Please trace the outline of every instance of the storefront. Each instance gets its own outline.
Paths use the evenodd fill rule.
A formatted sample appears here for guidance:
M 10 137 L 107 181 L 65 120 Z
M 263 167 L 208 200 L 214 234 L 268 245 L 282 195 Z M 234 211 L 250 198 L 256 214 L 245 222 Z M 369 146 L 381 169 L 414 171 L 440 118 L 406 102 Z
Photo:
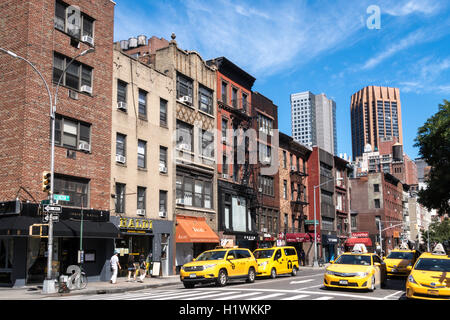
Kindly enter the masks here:
M 190 262 L 202 252 L 208 250 L 213 249 L 220 244 L 220 240 L 218 236 L 206 222 L 205 217 L 198 217 L 177 215 L 176 226 L 176 260 L 177 274 L 183 264 Z
M 55 279 L 61 274 L 66 274 L 68 266 L 79 264 L 78 258 L 80 250 L 84 252 L 83 268 L 88 276 L 89 281 L 107 281 L 109 271 L 109 259 L 114 247 L 114 239 L 118 237 L 119 231 L 114 225 L 109 222 L 109 211 L 83 210 L 75 208 L 62 207 L 62 211 L 59 215 L 59 220 L 53 224 L 53 263 L 52 274 Z M 25 203 L 18 201 L 15 210 L 6 209 L 9 203 L 15 203 L 11 201 L 6 203 L 0 203 L 0 286 L 18 287 L 28 284 L 38 284 L 42 283 L 47 274 L 48 239 L 44 237 L 33 237 L 29 235 L 29 227 L 34 224 L 44 224 L 42 212 L 39 204 Z
M 130 255 L 135 261 L 139 261 L 139 256 L 143 255 L 151 268 L 156 262 L 160 267 L 159 275 L 166 276 L 172 274 L 172 269 L 173 261 L 171 253 L 173 250 L 173 246 L 170 241 L 173 237 L 173 221 L 145 219 L 147 218 L 127 217 L 111 217 L 111 222 L 115 224 L 120 230 L 120 235 L 115 241 L 114 249 L 119 252 L 119 262 L 122 268 L 118 276 L 123 277 L 127 276 L 127 267 Z
M 323 256 L 324 262 L 328 262 L 336 259 L 337 248 L 338 244 L 338 239 L 337 235 L 331 234 L 322 234 L 322 240 Z

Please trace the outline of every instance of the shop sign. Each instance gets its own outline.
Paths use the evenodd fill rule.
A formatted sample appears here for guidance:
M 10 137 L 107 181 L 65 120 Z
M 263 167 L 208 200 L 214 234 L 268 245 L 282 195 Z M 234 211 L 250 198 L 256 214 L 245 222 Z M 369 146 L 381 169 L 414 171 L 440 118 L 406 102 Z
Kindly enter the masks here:
M 244 238 L 245 240 L 254 241 L 256 240 L 256 236 L 249 236 L 248 235 L 244 236 Z
M 369 236 L 369 232 L 352 232 L 351 235 L 351 237 L 356 238 L 368 238 Z
M 148 230 L 148 231 L 152 230 L 152 220 L 136 218 L 120 218 L 120 221 L 119 228 L 125 229 L 138 230 L 144 230 L 142 231 Z

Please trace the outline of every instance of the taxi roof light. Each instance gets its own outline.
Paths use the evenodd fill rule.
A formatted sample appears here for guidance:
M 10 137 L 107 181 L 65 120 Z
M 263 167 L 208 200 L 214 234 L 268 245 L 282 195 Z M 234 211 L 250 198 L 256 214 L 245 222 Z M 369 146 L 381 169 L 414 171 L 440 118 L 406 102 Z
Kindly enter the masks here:
M 365 245 L 361 243 L 356 243 L 358 244 L 355 244 L 352 250 L 352 253 L 368 253 L 367 249 Z
M 434 248 L 432 252 L 432 254 L 439 255 L 446 255 L 446 251 L 444 249 L 443 245 L 440 243 L 438 243 Z
M 409 250 L 409 247 L 407 243 L 405 242 L 404 242 L 400 245 L 400 249 L 403 250 Z

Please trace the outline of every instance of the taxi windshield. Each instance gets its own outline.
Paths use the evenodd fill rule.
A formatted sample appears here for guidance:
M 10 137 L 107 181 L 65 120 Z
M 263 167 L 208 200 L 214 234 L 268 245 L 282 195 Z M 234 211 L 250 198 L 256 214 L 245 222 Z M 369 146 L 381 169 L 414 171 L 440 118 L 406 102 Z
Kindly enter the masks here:
M 207 251 L 200 254 L 196 260 L 197 261 L 220 260 L 224 259 L 224 258 L 227 251 L 225 250 L 221 250 L 223 251 Z
M 403 259 L 412 260 L 414 256 L 415 255 L 411 252 L 391 252 L 387 257 L 387 259 Z
M 274 250 L 258 250 L 254 252 L 254 255 L 256 259 L 262 259 L 271 258 L 273 254 Z
M 442 259 L 424 258 L 420 258 L 415 267 L 413 268 L 416 270 L 431 271 L 446 272 L 450 272 L 450 259 Z
M 333 263 L 337 264 L 341 264 L 358 265 L 362 265 L 366 266 L 371 265 L 371 258 L 370 256 L 360 255 L 342 255 Z

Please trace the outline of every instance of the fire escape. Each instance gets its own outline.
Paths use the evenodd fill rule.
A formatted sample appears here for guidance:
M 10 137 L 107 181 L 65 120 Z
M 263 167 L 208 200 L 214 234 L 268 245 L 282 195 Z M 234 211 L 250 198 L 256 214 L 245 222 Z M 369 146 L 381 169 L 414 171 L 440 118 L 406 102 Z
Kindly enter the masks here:
M 300 168 L 296 168 L 295 166 L 291 166 L 290 169 L 291 183 L 294 182 L 296 187 L 295 192 L 296 190 L 296 197 L 293 199 L 291 195 L 291 205 L 292 213 L 295 214 L 295 218 L 298 219 L 298 228 L 300 232 L 302 226 L 303 226 L 306 219 L 304 213 L 305 215 L 304 209 L 308 204 L 306 196 L 306 188 L 305 183 L 307 175 L 308 176 L 306 172 L 300 171 Z M 293 228 L 292 232 L 295 232 L 294 227 Z

